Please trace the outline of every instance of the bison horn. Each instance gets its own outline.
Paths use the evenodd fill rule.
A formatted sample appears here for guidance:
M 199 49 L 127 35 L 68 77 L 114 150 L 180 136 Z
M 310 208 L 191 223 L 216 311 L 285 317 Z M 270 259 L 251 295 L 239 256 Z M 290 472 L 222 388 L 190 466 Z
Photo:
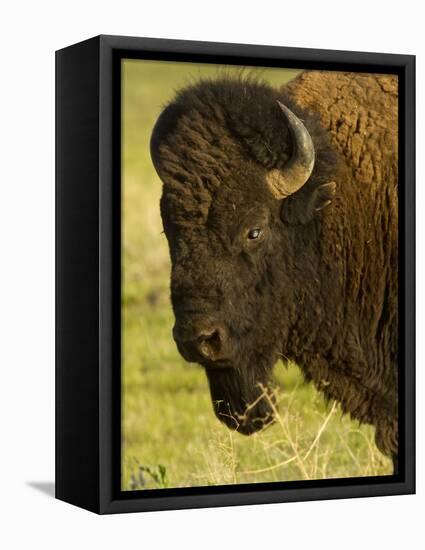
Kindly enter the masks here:
M 293 153 L 291 158 L 282 169 L 274 169 L 269 172 L 266 177 L 267 183 L 273 195 L 278 199 L 283 199 L 294 193 L 302 187 L 309 178 L 312 172 L 315 160 L 315 155 L 313 143 L 310 135 L 301 120 L 296 117 L 295 114 L 279 101 L 277 102 L 287 120 L 291 137 L 293 141 Z

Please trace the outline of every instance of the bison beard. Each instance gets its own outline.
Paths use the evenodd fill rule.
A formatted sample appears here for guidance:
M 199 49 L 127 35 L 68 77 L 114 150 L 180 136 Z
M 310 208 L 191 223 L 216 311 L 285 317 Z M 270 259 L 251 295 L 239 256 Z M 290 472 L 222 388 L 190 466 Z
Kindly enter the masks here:
M 218 419 L 224 423 L 230 428 L 236 430 L 242 434 L 249 435 L 269 425 L 274 419 L 273 408 L 270 404 L 274 402 L 274 397 L 268 387 L 268 379 L 261 380 L 256 370 L 248 374 L 234 368 L 214 369 L 207 368 L 206 372 L 209 384 L 214 411 Z
M 326 398 L 340 402 L 342 410 L 361 422 L 374 424 L 378 448 L 397 463 L 398 441 L 398 391 L 397 386 L 398 326 L 397 77 L 326 72 L 304 72 L 280 91 L 249 78 L 203 81 L 181 91 L 159 117 L 150 140 L 153 163 L 163 182 L 161 213 L 172 262 L 171 294 L 176 321 L 174 336 L 184 358 L 204 365 L 216 416 L 229 427 L 248 435 L 273 422 L 273 409 L 270 385 L 271 370 L 280 355 L 298 364 L 307 380 L 311 380 Z

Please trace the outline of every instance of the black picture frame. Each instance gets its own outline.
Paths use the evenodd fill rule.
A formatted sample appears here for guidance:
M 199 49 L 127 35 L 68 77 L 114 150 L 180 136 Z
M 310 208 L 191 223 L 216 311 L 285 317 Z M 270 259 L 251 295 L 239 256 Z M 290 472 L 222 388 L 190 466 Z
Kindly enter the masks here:
M 111 513 L 388 495 L 410 494 L 415 492 L 415 176 L 415 56 L 323 50 L 111 36 L 99 36 L 56 52 L 56 498 L 101 514 Z M 398 475 L 390 476 L 153 490 L 121 492 L 119 471 L 121 462 L 120 427 L 120 278 L 121 214 L 120 191 L 120 59 L 132 58 L 244 65 L 307 68 L 398 74 L 399 78 L 399 105 L 400 185 L 399 189 L 400 237 L 400 459 Z

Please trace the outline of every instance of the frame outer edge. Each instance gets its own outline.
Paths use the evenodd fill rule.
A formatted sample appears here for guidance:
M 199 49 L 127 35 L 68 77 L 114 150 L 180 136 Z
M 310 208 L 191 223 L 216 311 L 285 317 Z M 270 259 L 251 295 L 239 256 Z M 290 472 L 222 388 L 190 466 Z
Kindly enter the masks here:
M 416 423 L 415 418 L 415 313 L 415 246 L 416 242 L 415 227 L 415 145 L 416 138 L 415 133 L 416 94 L 415 85 L 416 69 L 415 71 L 416 60 L 414 56 L 409 56 L 405 64 L 405 128 L 404 133 L 405 141 L 404 145 L 405 155 L 405 184 L 406 188 L 405 201 L 405 240 L 403 244 L 405 249 L 405 289 L 404 298 L 405 320 L 405 364 L 406 368 L 405 381 L 405 405 L 406 409 L 405 422 L 406 446 L 405 444 L 406 464 L 405 478 L 408 491 L 414 494 L 416 489 L 415 460 L 416 449 L 415 438 Z
M 113 470 L 118 466 L 114 462 L 113 433 L 114 413 L 117 413 L 114 401 L 114 385 L 117 381 L 114 368 L 113 330 L 118 329 L 113 322 L 113 275 L 115 271 L 113 263 L 114 256 L 113 251 L 114 205 L 112 148 L 113 150 L 113 117 L 112 110 L 113 98 L 112 49 L 101 35 L 99 45 L 100 66 L 99 77 L 99 227 L 99 372 L 99 451 L 100 455 L 99 470 L 99 514 L 107 513 L 113 499 Z

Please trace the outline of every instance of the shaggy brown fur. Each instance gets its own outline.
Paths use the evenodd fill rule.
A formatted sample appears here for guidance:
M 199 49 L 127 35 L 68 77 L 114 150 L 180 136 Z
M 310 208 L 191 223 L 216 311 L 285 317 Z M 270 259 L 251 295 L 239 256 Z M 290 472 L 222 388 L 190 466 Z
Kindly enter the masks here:
M 175 338 L 182 355 L 205 366 L 216 415 L 231 427 L 248 434 L 268 423 L 272 415 L 266 399 L 260 399 L 260 386 L 269 384 L 273 365 L 281 357 L 295 361 L 327 399 L 336 399 L 352 417 L 376 426 L 376 443 L 382 452 L 396 459 L 397 449 L 398 240 L 397 167 L 397 77 L 329 72 L 305 72 L 279 91 L 252 79 L 223 79 L 203 81 L 180 92 L 159 118 L 153 133 L 151 147 L 153 161 L 164 183 L 161 210 L 172 261 L 171 296 L 176 319 Z M 313 173 L 304 187 L 284 201 L 273 198 L 264 181 L 269 170 L 283 167 L 293 152 L 289 133 L 275 100 L 285 103 L 304 123 L 313 139 L 316 157 Z M 199 336 L 206 328 L 216 336 L 207 342 L 219 359 L 213 361 L 199 353 Z M 252 241 L 246 237 L 252 228 L 261 228 L 261 238 Z M 336 193 L 325 184 L 336 181 Z M 257 399 L 255 407 L 246 408 Z

